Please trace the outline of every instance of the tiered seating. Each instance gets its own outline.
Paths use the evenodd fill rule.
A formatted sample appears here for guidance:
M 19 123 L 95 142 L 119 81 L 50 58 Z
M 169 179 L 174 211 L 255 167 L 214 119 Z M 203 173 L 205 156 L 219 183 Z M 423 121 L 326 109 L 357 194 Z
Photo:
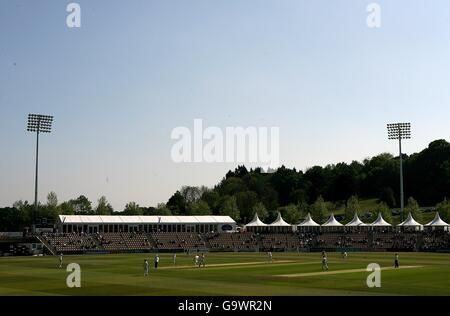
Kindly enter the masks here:
M 183 249 L 192 249 L 207 248 L 206 243 L 200 234 L 190 233 L 175 233 L 179 242 L 179 243 Z
M 209 247 L 213 249 L 230 250 L 253 250 L 259 247 L 258 236 L 252 233 L 242 232 L 238 233 L 207 234 L 206 237 L 208 241 Z
M 423 237 L 422 244 L 422 249 L 426 251 L 434 250 L 449 249 L 450 249 L 450 234 L 446 232 L 442 231 L 433 231 L 435 232 L 430 232 L 426 233 Z
M 376 250 L 385 249 L 390 249 L 393 247 L 394 241 L 394 234 L 392 233 L 378 233 L 374 235 L 373 239 L 372 248 Z
M 360 232 L 362 233 L 326 233 L 320 234 L 317 238 L 317 247 L 330 248 L 351 248 L 366 249 L 370 247 L 369 237 L 368 233 Z
M 394 233 L 378 233 L 374 234 L 372 246 L 373 249 L 378 250 L 382 249 L 387 250 L 401 250 L 412 251 L 417 249 L 420 247 L 419 242 L 419 235 L 415 233 L 401 232 Z
M 360 232 L 362 233 L 348 233 L 340 236 L 338 239 L 337 243 L 337 247 L 353 248 L 366 249 L 369 247 L 369 237 L 367 233 L 366 233 Z
M 178 240 L 175 234 L 170 233 L 166 233 L 158 232 L 156 233 L 151 233 L 151 236 L 155 243 L 157 248 L 160 249 L 168 249 L 179 250 L 183 249 Z
M 206 239 L 209 246 L 209 248 L 215 249 L 226 250 L 234 250 L 234 246 L 233 241 L 231 234 L 210 233 L 205 236 Z
M 201 234 L 195 233 L 157 232 L 148 234 L 143 232 L 113 233 L 97 233 L 92 235 L 81 233 L 45 233 L 41 235 L 48 245 L 58 253 L 79 253 L 89 251 L 105 250 L 109 252 L 145 251 L 153 249 L 166 250 L 187 250 L 206 249 L 227 251 L 284 250 L 293 250 L 297 249 L 312 250 L 350 248 L 368 250 L 405 250 L 410 251 L 422 249 L 428 251 L 450 249 L 450 234 L 444 231 L 434 232 L 367 232 L 293 233 L 265 233 L 257 234 L 248 232 L 232 233 L 211 233 Z
M 131 250 L 143 250 L 155 248 L 155 244 L 151 242 L 149 237 L 147 234 L 143 233 L 132 232 L 130 233 L 122 233 L 122 237 L 124 241 L 126 246 Z
M 114 252 L 117 251 L 124 251 L 129 250 L 129 248 L 124 239 L 122 235 L 126 233 L 100 233 L 102 234 L 97 234 L 97 237 L 101 246 L 106 250 Z
M 413 233 L 398 233 L 394 235 L 393 246 L 394 249 L 408 250 L 411 251 L 416 249 L 418 245 L 418 238 L 417 234 Z
M 180 233 L 165 233 L 159 232 L 157 233 L 152 233 L 151 237 L 154 241 L 156 246 L 158 249 L 181 250 L 202 249 L 207 248 L 206 242 L 205 242 L 200 234 L 194 233 Z
M 298 241 L 298 248 L 302 249 L 309 248 L 315 245 L 316 244 L 317 234 L 313 233 L 300 233 L 297 235 Z
M 51 246 L 58 252 L 80 252 L 90 250 L 94 250 L 99 249 L 96 242 L 92 235 L 81 233 L 45 233 L 41 235 L 48 243 Z
M 260 236 L 262 248 L 265 249 L 297 249 L 299 246 L 299 239 L 293 234 L 264 234 Z

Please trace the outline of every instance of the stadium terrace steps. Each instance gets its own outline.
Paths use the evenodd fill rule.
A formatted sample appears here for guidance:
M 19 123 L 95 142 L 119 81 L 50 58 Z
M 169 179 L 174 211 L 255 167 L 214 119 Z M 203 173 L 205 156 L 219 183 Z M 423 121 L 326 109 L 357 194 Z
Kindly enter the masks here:
M 409 233 L 375 232 L 370 232 L 348 233 L 273 233 L 259 234 L 247 232 L 237 233 L 208 233 L 204 234 L 192 233 L 176 233 L 156 232 L 152 233 L 138 232 L 104 233 L 87 234 L 81 233 L 44 233 L 37 237 L 49 249 L 52 254 L 62 253 L 108 252 L 112 253 L 129 252 L 164 251 L 297 251 L 318 251 L 322 250 L 335 251 L 422 251 L 450 250 L 450 234 L 446 232 L 413 232 Z
M 52 255 L 56 255 L 56 250 L 54 246 L 50 245 L 46 238 L 43 238 L 43 236 L 37 235 L 36 236 L 36 237 L 44 246 Z

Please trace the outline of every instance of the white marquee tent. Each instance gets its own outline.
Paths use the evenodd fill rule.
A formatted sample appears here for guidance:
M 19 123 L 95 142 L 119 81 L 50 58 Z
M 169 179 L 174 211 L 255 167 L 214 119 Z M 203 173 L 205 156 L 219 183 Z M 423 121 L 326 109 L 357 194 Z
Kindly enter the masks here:
M 262 222 L 259 218 L 257 213 L 256 212 L 252 221 L 246 225 L 245 224 L 245 229 L 248 231 L 258 231 L 267 230 L 265 229 L 269 226 L 268 225 Z
M 282 217 L 280 212 L 277 212 L 277 217 L 275 221 L 268 225 L 270 228 L 274 228 L 270 230 L 281 231 L 292 231 L 292 225 L 285 222 L 283 218 Z
M 355 212 L 353 219 L 348 223 L 344 226 L 351 227 L 364 226 L 368 226 L 360 220 L 358 216 L 357 212 Z
M 311 217 L 310 213 L 308 213 L 304 220 L 304 221 L 297 225 L 297 226 L 304 227 L 319 227 L 320 225 L 314 221 Z
M 441 219 L 439 214 L 440 213 L 436 212 L 434 219 L 430 222 L 425 225 L 425 226 L 438 227 L 449 227 L 450 225 Z
M 422 227 L 423 225 L 417 222 L 412 216 L 411 212 L 409 212 L 407 218 L 401 223 L 397 226 L 408 227 Z
M 374 222 L 370 224 L 370 226 L 375 227 L 391 227 L 392 225 L 384 220 L 381 213 L 379 213 L 377 218 Z
M 297 226 L 297 230 L 304 231 L 314 230 L 313 231 L 320 229 L 320 225 L 314 221 L 311 217 L 310 213 L 308 213 L 304 220 L 300 223 Z
M 336 220 L 333 213 L 332 213 L 328 219 L 324 224 L 321 225 L 324 226 L 343 226 L 343 224 L 342 224 Z
M 323 224 L 322 223 L 322 227 L 324 227 L 328 230 L 334 230 L 339 229 L 344 227 L 344 225 L 339 222 L 335 219 L 334 214 L 332 213 L 327 221 Z

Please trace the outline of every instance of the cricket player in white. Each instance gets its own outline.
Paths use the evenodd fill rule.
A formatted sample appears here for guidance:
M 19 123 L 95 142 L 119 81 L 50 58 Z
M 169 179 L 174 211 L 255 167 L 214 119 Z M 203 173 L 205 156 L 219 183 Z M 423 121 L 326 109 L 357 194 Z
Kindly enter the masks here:
M 328 263 L 327 256 L 325 251 L 323 251 L 322 254 L 322 270 L 328 270 Z
M 155 270 L 158 268 L 159 258 L 158 254 L 157 253 L 154 259 L 154 266 Z
M 173 265 L 176 265 L 176 253 L 174 253 L 173 256 Z
M 394 259 L 394 266 L 395 268 L 399 268 L 399 257 L 398 253 L 396 253 Z
M 195 255 L 194 262 L 195 265 L 198 265 L 199 261 L 199 256 L 197 255 Z
M 149 264 L 147 259 L 144 259 L 144 276 L 148 276 L 149 270 Z
M 59 262 L 59 268 L 62 268 L 63 264 L 63 255 L 64 254 L 60 253 Z

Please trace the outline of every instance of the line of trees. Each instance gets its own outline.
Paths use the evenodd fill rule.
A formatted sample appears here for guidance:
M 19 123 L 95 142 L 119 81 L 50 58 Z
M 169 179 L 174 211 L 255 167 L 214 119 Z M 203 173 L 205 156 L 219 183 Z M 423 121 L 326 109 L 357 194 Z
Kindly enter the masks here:
M 38 218 L 56 218 L 57 214 L 140 215 L 228 215 L 239 222 L 248 222 L 257 211 L 260 218 L 270 221 L 275 219 L 277 210 L 281 212 L 286 221 L 293 223 L 298 222 L 309 211 L 317 222 L 323 222 L 331 211 L 340 206 L 345 206 L 344 220 L 348 221 L 352 219 L 355 212 L 360 212 L 359 199 L 377 198 L 378 203 L 373 211 L 367 214 L 365 220 L 373 220 L 377 213 L 381 212 L 386 220 L 392 220 L 392 209 L 399 206 L 399 159 L 389 154 L 384 153 L 360 162 L 340 163 L 323 167 L 315 166 L 304 171 L 299 171 L 282 166 L 272 173 L 265 173 L 259 168 L 249 170 L 244 166 L 239 166 L 233 171 L 229 171 L 221 181 L 213 188 L 189 186 L 184 186 L 170 197 L 167 202 L 153 207 L 142 207 L 134 202 L 127 203 L 122 212 L 114 212 L 106 197 L 100 197 L 95 206 L 83 195 L 71 200 L 59 203 L 55 192 L 49 193 L 46 204 L 39 205 Z M 450 221 L 450 204 L 447 199 L 450 195 L 450 144 L 444 140 L 438 140 L 429 144 L 427 148 L 410 156 L 404 155 L 404 178 L 406 195 L 415 197 L 407 200 L 406 211 L 411 211 L 416 219 L 421 220 L 422 214 L 419 205 L 436 206 L 444 220 Z M 0 230 L 19 228 L 31 224 L 34 206 L 19 200 L 12 207 L 0 209 Z
M 262 173 L 260 168 L 248 170 L 245 166 L 239 166 L 233 171 L 229 171 L 219 184 L 212 188 L 185 186 L 171 196 L 166 205 L 173 214 L 198 214 L 198 210 L 205 214 L 218 214 L 229 215 L 239 222 L 248 222 L 256 212 L 264 219 L 271 221 L 276 217 L 276 211 L 280 211 L 287 220 L 294 223 L 304 216 L 306 212 L 311 212 L 316 221 L 323 222 L 330 212 L 340 206 L 345 205 L 345 221 L 351 220 L 355 212 L 359 210 L 358 197 L 377 199 L 378 203 L 372 213 L 366 215 L 366 220 L 370 220 L 380 211 L 388 221 L 392 218 L 391 210 L 399 207 L 399 157 L 384 153 L 361 162 L 343 163 L 322 167 L 318 166 L 310 168 L 304 172 L 282 166 L 273 173 L 268 174 Z M 444 140 L 433 141 L 425 150 L 410 156 L 404 155 L 404 178 L 406 195 L 415 197 L 407 200 L 406 212 L 411 211 L 419 221 L 422 216 L 419 205 L 436 206 L 440 211 L 443 218 L 449 220 L 447 199 L 450 195 L 450 144 Z

